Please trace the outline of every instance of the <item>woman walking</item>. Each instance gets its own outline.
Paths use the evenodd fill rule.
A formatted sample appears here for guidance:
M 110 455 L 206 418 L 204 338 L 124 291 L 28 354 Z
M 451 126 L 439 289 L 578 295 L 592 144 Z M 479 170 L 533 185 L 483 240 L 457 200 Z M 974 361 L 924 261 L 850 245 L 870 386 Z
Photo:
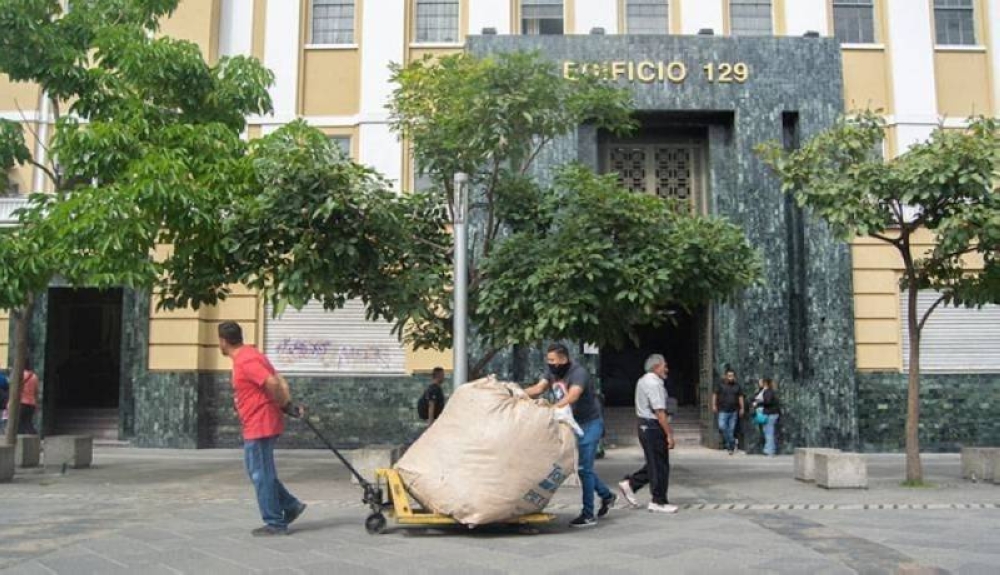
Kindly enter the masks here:
M 774 381 L 769 378 L 759 379 L 759 387 L 753 402 L 753 411 L 756 417 L 758 413 L 762 413 L 764 417 L 758 420 L 761 426 L 765 440 L 764 455 L 773 456 L 777 453 L 776 438 L 776 425 L 780 415 L 779 401 L 776 394 Z

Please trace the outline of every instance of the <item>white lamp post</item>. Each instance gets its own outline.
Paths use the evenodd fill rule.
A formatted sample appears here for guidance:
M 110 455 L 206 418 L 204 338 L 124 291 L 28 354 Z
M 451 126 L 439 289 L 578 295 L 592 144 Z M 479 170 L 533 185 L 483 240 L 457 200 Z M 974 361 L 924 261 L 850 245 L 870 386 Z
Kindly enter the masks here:
M 453 386 L 462 385 L 468 381 L 467 326 L 467 311 L 468 257 L 467 226 L 469 183 L 467 174 L 459 172 L 454 175 L 454 296 L 453 333 Z

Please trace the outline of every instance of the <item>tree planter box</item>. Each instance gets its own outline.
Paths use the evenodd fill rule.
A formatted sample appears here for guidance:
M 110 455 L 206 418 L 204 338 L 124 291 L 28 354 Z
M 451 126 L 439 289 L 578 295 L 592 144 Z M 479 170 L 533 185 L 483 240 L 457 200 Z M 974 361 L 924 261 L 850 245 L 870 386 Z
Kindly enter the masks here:
M 797 480 L 810 482 L 815 481 L 815 455 L 823 453 L 840 453 L 840 449 L 828 448 L 796 448 L 794 451 L 794 461 L 795 477 Z
M 60 436 L 47 436 L 44 442 L 44 465 L 49 466 L 60 466 L 65 464 L 73 468 L 85 468 L 90 466 L 92 461 L 93 441 L 92 436 L 62 435 Z
M 855 453 L 820 453 L 815 455 L 815 481 L 818 486 L 829 489 L 856 488 L 867 489 L 867 470 L 866 463 L 862 455 Z
M 995 468 L 1000 461 L 1000 447 L 963 447 L 961 451 L 961 461 L 963 478 L 975 481 L 985 481 L 987 482 L 996 480 Z
M 15 459 L 17 467 L 27 468 L 36 467 L 40 464 L 41 442 L 39 435 L 17 435 L 17 443 L 15 451 Z
M 13 479 L 15 467 L 15 446 L 14 446 L 4 444 L 0 446 L 0 483 L 9 482 Z

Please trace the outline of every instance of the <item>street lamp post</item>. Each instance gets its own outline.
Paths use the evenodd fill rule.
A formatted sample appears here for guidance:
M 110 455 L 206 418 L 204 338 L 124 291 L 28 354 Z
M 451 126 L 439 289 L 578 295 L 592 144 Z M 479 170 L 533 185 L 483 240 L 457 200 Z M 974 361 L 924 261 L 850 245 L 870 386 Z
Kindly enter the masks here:
M 461 385 L 468 381 L 467 326 L 467 310 L 468 258 L 467 225 L 469 185 L 467 174 L 459 172 L 454 175 L 454 298 L 453 331 L 453 386 Z

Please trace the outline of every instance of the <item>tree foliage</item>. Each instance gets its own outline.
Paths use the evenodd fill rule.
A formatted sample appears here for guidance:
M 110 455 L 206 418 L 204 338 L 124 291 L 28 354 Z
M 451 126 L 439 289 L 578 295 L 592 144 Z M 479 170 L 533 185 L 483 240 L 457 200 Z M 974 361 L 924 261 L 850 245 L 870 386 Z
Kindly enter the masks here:
M 547 146 L 586 123 L 618 135 L 634 129 L 630 94 L 604 79 L 588 76 L 566 80 L 554 64 L 533 53 L 510 53 L 484 59 L 465 54 L 417 61 L 394 69 L 393 79 L 398 85 L 389 106 L 394 129 L 411 144 L 417 170 L 434 182 L 430 192 L 451 207 L 455 172 L 468 172 L 473 191 L 474 256 L 470 265 L 469 314 L 474 330 L 491 348 L 473 361 L 475 374 L 500 347 L 566 337 L 599 343 L 620 344 L 637 324 L 663 322 L 666 306 L 690 306 L 736 293 L 755 279 L 759 270 L 758 259 L 732 225 L 671 210 L 663 200 L 634 194 L 617 187 L 612 179 L 599 178 L 579 167 L 539 174 L 535 161 Z M 446 348 L 452 344 L 451 264 L 425 268 L 427 295 L 411 311 L 406 338 L 417 347 Z M 731 251 L 713 249 L 713 238 Z
M 1000 124 L 995 119 L 971 118 L 967 129 L 936 129 L 927 141 L 914 145 L 899 157 L 886 160 L 877 152 L 884 138 L 885 122 L 875 114 L 868 113 L 844 119 L 791 153 L 774 142 L 760 148 L 761 155 L 781 179 L 785 190 L 794 194 L 800 204 L 827 222 L 842 239 L 849 240 L 857 236 L 869 236 L 890 244 L 898 251 L 903 272 L 900 287 L 906 293 L 911 350 L 907 426 L 907 480 L 921 481 L 918 434 L 919 408 L 919 346 L 922 328 L 930 314 L 940 305 L 982 306 L 987 303 L 1000 303 L 1000 195 L 996 187 L 1000 177 Z M 926 253 L 917 253 L 913 247 L 914 235 L 926 229 L 934 234 L 935 246 Z M 940 296 L 921 318 L 917 312 L 917 291 L 936 290 Z

